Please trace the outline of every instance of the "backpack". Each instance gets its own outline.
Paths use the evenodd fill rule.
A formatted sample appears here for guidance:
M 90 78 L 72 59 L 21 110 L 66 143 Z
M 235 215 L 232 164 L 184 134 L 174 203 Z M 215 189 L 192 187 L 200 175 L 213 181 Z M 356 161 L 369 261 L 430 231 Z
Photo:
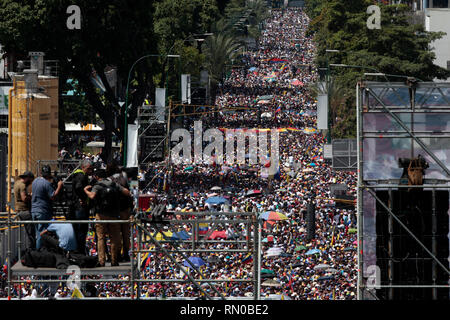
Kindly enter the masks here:
M 81 268 L 94 268 L 97 266 L 98 262 L 98 257 L 96 256 L 87 256 L 82 254 L 74 253 L 71 252 L 68 256 L 68 259 L 71 264 L 79 266 Z
M 22 265 L 29 267 L 38 268 L 42 267 L 55 268 L 56 266 L 56 258 L 54 253 L 50 252 L 44 248 L 38 250 L 34 250 L 27 248 L 23 253 L 21 259 Z
M 114 182 L 109 185 L 99 182 L 97 183 L 102 187 L 98 192 L 98 199 L 96 196 L 97 211 L 102 214 L 112 217 L 119 217 L 120 195 L 119 187 Z

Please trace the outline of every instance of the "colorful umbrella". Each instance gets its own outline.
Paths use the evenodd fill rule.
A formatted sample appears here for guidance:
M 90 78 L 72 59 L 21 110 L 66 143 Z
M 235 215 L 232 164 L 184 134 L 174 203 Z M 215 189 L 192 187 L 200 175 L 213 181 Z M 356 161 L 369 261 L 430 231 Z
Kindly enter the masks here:
M 295 250 L 296 252 L 308 249 L 304 246 L 302 245 L 300 245 L 296 247 Z
M 185 230 L 182 230 L 182 231 L 174 233 L 172 237 L 171 236 L 171 240 L 187 240 L 191 237 L 190 236 Z
M 321 253 L 321 250 L 315 248 L 313 249 L 312 249 L 307 252 L 306 251 L 306 255 L 310 255 L 317 254 Z
M 331 266 L 324 264 L 318 264 L 320 265 L 316 265 L 313 269 L 317 271 L 318 270 L 324 270 L 329 268 Z
M 262 274 L 266 273 L 267 274 L 272 274 L 276 273 L 272 270 L 266 269 L 262 269 L 261 272 Z
M 316 280 L 320 281 L 327 280 L 331 280 L 335 278 L 332 276 L 323 276 L 321 277 L 320 277 Z
M 226 231 L 221 231 L 215 230 L 208 238 L 209 240 L 222 239 L 227 239 Z
M 297 86 L 303 86 L 304 84 L 304 83 L 296 79 L 297 80 L 293 80 L 291 83 L 292 85 Z
M 224 197 L 220 197 L 214 196 L 215 197 L 211 197 L 206 200 L 205 203 L 210 204 L 214 204 L 218 205 L 219 204 L 223 204 L 229 202 Z
M 172 240 L 173 234 L 171 231 L 165 231 L 167 232 L 163 232 L 163 234 L 159 233 L 155 236 L 155 239 L 158 241 L 168 240 Z
M 287 216 L 279 212 L 271 211 L 267 211 L 261 214 L 260 213 L 260 218 L 267 221 L 275 221 L 288 220 Z
M 188 259 L 194 266 L 199 267 L 206 264 L 204 260 L 199 257 L 191 257 Z M 188 261 L 184 261 L 184 266 L 185 266 L 189 268 L 193 267 L 189 263 Z
M 191 171 L 195 169 L 191 166 L 188 167 L 183 170 L 186 171 Z
M 261 286 L 270 287 L 280 287 L 281 285 L 280 283 L 276 281 L 271 279 L 272 280 L 267 280 L 262 283 Z
M 262 195 L 262 191 L 260 190 L 251 190 L 246 193 L 246 197 L 252 197 Z

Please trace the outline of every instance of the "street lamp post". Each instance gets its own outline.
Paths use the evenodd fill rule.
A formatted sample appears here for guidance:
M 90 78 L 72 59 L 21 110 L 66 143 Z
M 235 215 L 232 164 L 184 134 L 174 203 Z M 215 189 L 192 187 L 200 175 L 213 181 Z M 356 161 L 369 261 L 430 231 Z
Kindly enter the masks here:
M 215 33 L 203 33 L 199 34 L 191 34 L 180 42 L 184 43 L 185 42 L 194 40 L 195 41 L 203 41 L 206 39 L 202 38 L 194 38 L 197 37 L 205 37 L 213 35 Z M 167 56 L 170 56 L 172 51 L 176 44 L 176 41 L 170 48 L 167 52 Z M 170 68 L 167 68 L 166 77 L 166 81 L 167 87 L 168 89 L 168 69 Z M 166 102 L 167 100 L 168 93 L 167 91 Z M 195 37 L 192 39 L 190 38 Z
M 375 73 L 364 73 L 364 75 L 369 76 L 383 76 L 386 80 L 389 84 L 390 83 L 389 79 L 386 77 L 390 77 L 409 78 L 413 78 L 411 77 L 406 75 L 400 75 L 392 74 L 382 73 L 378 70 L 372 67 L 362 66 L 357 65 L 337 64 L 330 64 L 330 67 L 336 67 L 355 68 L 367 69 L 370 70 L 375 71 Z M 413 77 L 421 82 L 423 82 L 424 81 L 416 77 Z
M 131 67 L 128 74 L 125 103 L 124 112 L 124 133 L 123 131 L 124 137 L 123 141 L 124 151 L 124 160 L 123 164 L 126 168 L 127 162 L 127 132 L 128 104 L 128 98 L 129 84 L 131 76 L 133 69 L 137 63 L 146 58 L 151 57 L 160 57 L 165 55 L 154 54 L 148 54 L 150 55 L 145 55 L 136 60 Z M 179 55 L 166 55 L 168 58 L 171 57 L 179 57 Z

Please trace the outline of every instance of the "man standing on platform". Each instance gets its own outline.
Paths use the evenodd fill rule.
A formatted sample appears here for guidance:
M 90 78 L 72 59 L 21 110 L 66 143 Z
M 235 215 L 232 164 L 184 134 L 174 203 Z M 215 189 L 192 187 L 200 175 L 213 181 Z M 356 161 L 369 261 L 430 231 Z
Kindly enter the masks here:
M 122 255 L 119 261 L 126 262 L 130 261 L 129 253 L 130 247 L 130 224 L 120 224 L 121 234 L 121 247 Z M 114 182 L 127 190 L 130 191 L 128 180 L 124 171 L 119 170 L 117 166 L 113 165 L 108 165 L 106 170 L 109 177 L 108 179 Z M 131 215 L 131 211 L 133 207 L 133 199 L 130 192 L 129 195 L 120 194 L 119 203 L 119 207 L 120 212 L 119 216 L 121 220 L 129 220 Z
M 34 179 L 34 175 L 31 171 L 27 171 L 20 175 L 18 180 L 14 184 L 15 212 L 16 210 L 17 215 L 20 220 L 33 220 L 30 212 L 31 208 L 31 194 L 29 188 Z M 27 248 L 35 249 L 36 243 L 34 228 L 32 224 L 26 224 L 25 228 L 27 235 Z
M 77 169 L 73 174 L 72 181 L 73 194 L 70 220 L 89 220 L 89 199 L 83 189 L 89 184 L 89 177 L 92 173 L 93 167 L 92 161 L 88 159 L 83 159 L 80 164 L 81 169 Z M 86 254 L 86 238 L 88 230 L 88 224 L 83 224 L 73 224 L 77 245 L 77 252 L 81 254 Z
M 58 195 L 61 191 L 63 187 L 63 181 L 58 181 L 56 191 L 52 185 L 53 179 L 50 166 L 46 165 L 41 169 L 42 176 L 35 179 L 32 184 L 31 213 L 33 220 L 51 220 L 53 215 L 52 202 Z M 41 241 L 40 233 L 47 228 L 48 224 L 44 223 L 45 224 L 35 224 L 36 240 L 36 247 L 38 250 L 41 246 L 40 239 Z
M 119 202 L 120 194 L 126 195 L 130 195 L 129 191 L 112 181 L 107 179 L 106 169 L 96 169 L 93 176 L 98 180 L 94 187 L 89 185 L 83 188 L 89 199 L 95 200 L 96 220 L 118 220 L 120 215 L 120 209 Z M 111 266 L 115 266 L 119 265 L 118 262 L 121 238 L 120 237 L 121 232 L 119 223 L 97 223 L 96 226 L 99 266 L 105 266 L 106 254 L 105 239 L 108 234 L 111 244 Z

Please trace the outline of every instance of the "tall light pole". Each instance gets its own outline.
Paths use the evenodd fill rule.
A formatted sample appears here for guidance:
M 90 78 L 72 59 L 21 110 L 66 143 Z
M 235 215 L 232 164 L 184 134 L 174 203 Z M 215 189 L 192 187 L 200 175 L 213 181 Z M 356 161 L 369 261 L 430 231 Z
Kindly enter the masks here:
M 179 55 L 166 55 L 152 54 L 148 54 L 150 55 L 145 55 L 136 60 L 131 67 L 128 74 L 125 103 L 124 112 L 124 133 L 123 131 L 124 137 L 123 141 L 124 151 L 124 159 L 123 164 L 126 168 L 127 162 L 126 164 L 127 158 L 127 131 L 128 105 L 128 96 L 129 84 L 131 76 L 132 71 L 136 64 L 146 58 L 151 57 L 157 57 L 166 56 L 167 58 L 172 57 L 179 57 Z
M 200 42 L 205 40 L 205 38 L 200 38 L 201 37 L 205 37 L 213 35 L 215 33 L 202 33 L 198 34 L 192 34 L 188 35 L 185 39 L 181 40 L 182 43 L 189 41 L 198 41 Z M 170 56 L 172 51 L 176 44 L 176 41 L 169 49 L 167 52 L 167 56 Z M 167 68 L 166 77 L 166 81 L 167 87 L 168 89 L 168 69 L 170 68 Z M 167 100 L 168 93 L 167 92 L 166 99 Z M 195 38 L 196 37 L 197 37 L 199 38 Z

